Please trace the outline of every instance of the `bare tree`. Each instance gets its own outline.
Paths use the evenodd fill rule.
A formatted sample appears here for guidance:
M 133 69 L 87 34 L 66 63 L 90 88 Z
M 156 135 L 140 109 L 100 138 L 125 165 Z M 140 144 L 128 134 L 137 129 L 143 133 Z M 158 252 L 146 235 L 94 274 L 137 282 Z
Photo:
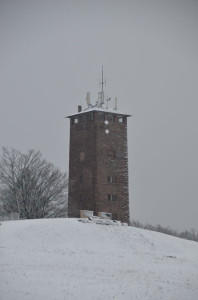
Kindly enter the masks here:
M 30 150 L 25 154 L 17 150 L 3 147 L 3 151 L 0 163 L 0 214 L 4 215 L 11 212 L 17 212 L 20 214 L 20 218 L 29 218 L 27 219 L 39 218 L 60 217 L 67 216 L 67 177 L 65 173 L 63 173 L 51 163 L 42 158 L 40 151 Z
M 134 220 L 131 223 L 130 221 L 130 226 L 134 227 L 141 228 L 148 230 L 155 231 L 178 237 L 185 239 L 196 241 L 198 242 L 198 232 L 194 229 L 184 231 L 179 233 L 175 230 L 171 229 L 168 225 L 168 227 L 164 227 L 158 224 L 159 225 L 143 224 L 138 221 Z

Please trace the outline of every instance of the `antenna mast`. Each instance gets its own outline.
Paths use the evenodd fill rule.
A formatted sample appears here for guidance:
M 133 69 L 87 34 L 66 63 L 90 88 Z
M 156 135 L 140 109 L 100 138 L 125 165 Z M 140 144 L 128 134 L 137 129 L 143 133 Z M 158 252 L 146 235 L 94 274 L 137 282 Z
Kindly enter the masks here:
M 102 80 L 100 84 L 102 85 L 102 93 L 103 91 L 103 86 L 105 82 L 106 85 L 106 79 L 104 82 L 103 74 L 103 65 L 102 68 Z
M 104 82 L 103 71 L 103 65 L 102 68 L 102 81 L 98 84 L 102 85 L 102 89 L 99 93 L 98 102 L 98 107 L 102 107 L 102 106 L 104 103 L 104 84 L 106 84 L 106 79 Z

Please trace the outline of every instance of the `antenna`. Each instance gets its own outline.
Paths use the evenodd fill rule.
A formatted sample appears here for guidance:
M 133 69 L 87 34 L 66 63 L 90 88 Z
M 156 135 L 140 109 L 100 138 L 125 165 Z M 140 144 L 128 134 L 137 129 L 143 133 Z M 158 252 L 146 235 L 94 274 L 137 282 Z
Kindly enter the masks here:
M 106 86 L 106 78 L 104 81 L 103 70 L 103 65 L 102 68 L 102 81 L 98 83 L 100 84 L 98 85 L 102 85 L 102 89 L 99 93 L 98 103 L 98 107 L 102 107 L 102 106 L 104 103 L 104 83 Z
M 117 97 L 115 97 L 115 103 L 114 110 L 117 110 L 117 103 L 118 105 Z
M 101 101 L 101 95 L 102 94 L 98 93 L 97 106 L 98 108 L 102 106 Z
M 90 100 L 90 92 L 87 92 L 86 99 L 86 103 L 87 101 L 88 109 L 91 105 Z
M 106 109 L 110 108 L 109 107 L 109 103 L 111 100 L 112 99 L 107 97 L 106 101 L 107 103 Z
M 106 85 L 106 78 L 104 82 L 103 72 L 103 65 L 102 67 L 102 82 L 101 80 L 100 85 L 102 85 L 102 91 L 104 90 L 103 87 L 105 82 Z

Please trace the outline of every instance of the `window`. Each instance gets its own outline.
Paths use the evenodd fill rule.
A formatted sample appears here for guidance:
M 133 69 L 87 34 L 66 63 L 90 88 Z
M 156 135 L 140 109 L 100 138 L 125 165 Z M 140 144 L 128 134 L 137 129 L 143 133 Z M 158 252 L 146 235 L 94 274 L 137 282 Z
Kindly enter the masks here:
M 74 118 L 74 122 L 75 124 L 78 123 L 78 118 Z
M 105 114 L 101 112 L 98 112 L 98 120 L 100 120 L 104 121 L 105 117 Z
M 113 177 L 112 176 L 108 176 L 108 181 L 107 179 L 108 183 L 112 183 L 113 181 Z
M 117 201 L 117 195 L 108 194 L 108 201 L 114 202 Z
M 107 181 L 109 183 L 117 183 L 117 177 L 115 176 L 108 176 Z
M 122 116 L 118 116 L 118 121 L 119 123 L 123 123 L 124 121 L 124 117 Z
M 89 113 L 87 116 L 87 120 L 89 121 L 93 120 L 93 113 Z
M 113 115 L 112 114 L 108 114 L 108 120 L 109 122 L 113 122 Z
M 79 118 L 79 122 L 86 122 L 86 116 L 83 114 L 84 115 L 80 115 Z

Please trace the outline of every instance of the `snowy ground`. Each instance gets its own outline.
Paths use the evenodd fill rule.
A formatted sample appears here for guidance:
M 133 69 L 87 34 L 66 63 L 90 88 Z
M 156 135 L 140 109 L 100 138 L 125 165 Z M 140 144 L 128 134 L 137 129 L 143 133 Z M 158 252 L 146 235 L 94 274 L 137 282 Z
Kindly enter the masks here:
M 92 299 L 103 300 L 116 299 L 120 300 L 131 299 L 145 300 L 149 299 L 154 300 L 164 299 L 169 300 L 198 300 L 198 243 L 177 238 L 158 233 L 125 226 L 102 225 L 80 222 L 76 219 L 46 219 L 42 220 L 33 220 L 2 222 L 0 228 L 0 300 L 49 300 Z

